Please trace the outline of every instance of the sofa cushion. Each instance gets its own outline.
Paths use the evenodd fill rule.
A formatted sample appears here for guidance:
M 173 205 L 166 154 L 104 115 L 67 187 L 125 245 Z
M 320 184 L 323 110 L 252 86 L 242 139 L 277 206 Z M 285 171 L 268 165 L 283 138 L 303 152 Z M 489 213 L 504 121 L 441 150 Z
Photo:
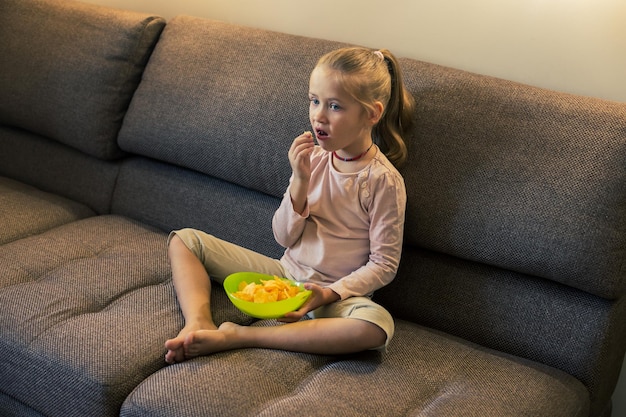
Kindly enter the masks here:
M 47 136 L 100 158 L 114 158 L 122 154 L 116 144 L 116 138 L 127 106 L 139 80 L 144 66 L 164 24 L 163 19 L 139 13 L 120 11 L 72 1 L 32 0 L 3 0 L 0 6 L 0 95 L 0 123 L 16 126 Z
M 342 357 L 308 355 L 261 349 L 248 349 L 224 352 L 162 369 L 142 382 L 129 396 L 122 408 L 121 417 L 189 417 L 206 415 L 233 416 L 376 416 L 515 417 L 519 416 L 548 417 L 588 416 L 589 399 L 586 390 L 577 380 L 562 372 L 477 346 L 400 320 L 388 353 L 382 355 L 370 352 Z M 276 325 L 270 321 L 262 321 L 254 325 Z
M 179 16 L 169 21 L 146 69 L 143 79 L 133 99 L 119 138 L 120 145 L 124 150 L 186 167 L 275 196 L 282 196 L 291 172 L 286 153 L 293 138 L 310 129 L 308 114 L 308 81 L 310 73 L 320 55 L 341 45 L 337 43 L 248 28 L 221 22 L 191 17 Z
M 0 376 L 4 393 L 46 415 L 79 416 L 118 416 L 120 406 L 127 395 L 145 377 L 164 366 L 164 341 L 178 333 L 182 323 L 170 277 L 166 254 L 166 234 L 117 216 L 97 216 L 68 224 L 44 233 L 0 246 L 0 264 L 4 267 L 0 280 L 0 348 L 3 354 L 0 360 Z M 230 320 L 246 323 L 250 321 L 232 307 L 221 289 L 216 288 L 215 304 L 219 312 L 215 320 Z
M 274 239 L 271 226 L 271 218 L 281 202 L 277 198 L 190 170 L 143 158 L 134 158 L 123 161 L 113 200 L 112 213 L 127 216 L 167 231 L 188 227 L 199 229 L 231 242 L 276 258 L 280 257 L 284 249 L 278 245 Z
M 106 214 L 110 212 L 112 195 L 119 170 L 120 161 L 105 161 L 86 154 L 75 149 L 55 141 L 51 141 L 39 135 L 19 129 L 0 126 L 0 174 L 34 186 L 44 191 L 59 195 L 83 204 L 87 206 L 99 214 Z
M 3 416 L 20 417 L 46 417 L 46 415 L 35 411 L 27 405 L 1 392 L 0 393 L 0 412 Z
M 43 192 L 33 187 L 4 177 L 0 177 L 0 245 L 20 238 L 36 234 L 66 223 L 83 218 L 97 214 L 83 205 L 53 194 Z
M 549 91 L 503 80 L 402 58 L 407 86 L 417 99 L 416 126 L 410 145 L 412 150 L 404 175 L 409 194 L 405 236 L 407 243 L 458 257 L 556 281 L 608 299 L 616 299 L 626 292 L 623 264 L 626 252 L 626 104 Z
M 493 349 L 546 364 L 564 371 L 580 380 L 589 389 L 594 406 L 604 408 L 611 395 L 619 374 L 626 342 L 626 303 L 623 299 L 612 301 L 548 280 L 462 259 L 431 251 L 405 247 L 398 277 L 388 286 L 376 292 L 374 298 L 389 309 L 394 316 L 451 334 Z M 596 408 L 591 415 L 599 414 Z

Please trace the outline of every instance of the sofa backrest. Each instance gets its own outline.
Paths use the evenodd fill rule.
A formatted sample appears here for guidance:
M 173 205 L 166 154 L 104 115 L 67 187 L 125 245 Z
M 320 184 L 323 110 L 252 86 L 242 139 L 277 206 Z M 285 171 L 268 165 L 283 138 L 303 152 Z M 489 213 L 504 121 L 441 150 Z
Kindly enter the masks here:
M 117 11 L 97 6 L 71 1 L 33 0 L 3 0 L 0 4 L 0 115 L 0 123 L 19 128 L 50 138 L 101 159 L 113 159 L 122 155 L 116 141 L 123 117 L 150 53 L 165 23 L 163 19 L 138 13 Z
M 120 147 L 126 152 L 147 157 L 151 160 L 132 160 L 123 164 L 113 203 L 113 212 L 130 216 L 167 230 L 183 227 L 195 227 L 272 256 L 280 256 L 281 249 L 274 240 L 271 229 L 271 218 L 287 185 L 291 172 L 286 154 L 293 138 L 306 130 L 310 130 L 308 119 L 308 83 L 309 73 L 319 56 L 341 44 L 237 26 L 221 22 L 186 16 L 178 16 L 168 22 L 144 72 L 142 80 L 133 98 L 119 136 Z M 173 165 L 180 169 L 159 165 L 156 161 Z
M 413 149 L 404 176 L 411 193 L 406 236 L 409 244 L 466 259 L 558 282 L 609 299 L 616 299 L 624 293 L 626 286 L 623 264 L 626 253 L 626 104 L 553 92 L 516 83 L 404 59 L 402 63 L 409 88 L 417 98 L 416 127 L 412 141 Z
M 144 14 L 110 9 L 72 1 L 32 0 L 1 0 L 0 8 L 0 174 L 83 203 L 99 213 L 108 213 L 119 168 L 117 160 L 123 153 L 117 145 L 117 137 L 124 115 L 147 60 L 165 23 L 164 19 Z
M 239 185 L 275 196 L 283 196 L 290 174 L 287 152 L 293 138 L 310 128 L 308 118 L 308 82 L 310 71 L 323 53 L 338 47 L 339 43 L 305 38 L 249 28 L 187 16 L 180 16 L 169 21 L 144 73 L 143 79 L 133 99 L 119 138 L 120 147 L 127 151 L 195 170 Z

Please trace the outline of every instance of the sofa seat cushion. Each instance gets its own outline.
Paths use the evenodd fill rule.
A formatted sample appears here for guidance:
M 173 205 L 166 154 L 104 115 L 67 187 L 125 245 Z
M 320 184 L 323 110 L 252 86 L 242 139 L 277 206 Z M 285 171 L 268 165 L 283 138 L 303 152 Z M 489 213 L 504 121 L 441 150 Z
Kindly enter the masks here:
M 560 371 L 484 348 L 405 321 L 397 321 L 396 335 L 385 354 L 371 352 L 341 357 L 309 355 L 262 349 L 250 349 L 225 352 L 166 367 L 148 378 L 134 390 L 123 405 L 121 415 L 125 417 L 149 416 L 154 417 L 215 415 L 224 416 L 379 416 L 504 417 L 508 416 L 559 417 L 587 416 L 589 404 L 587 391 L 576 379 Z M 275 325 L 270 321 L 260 321 L 253 325 Z
M 79 416 L 117 416 L 123 400 L 141 380 L 165 365 L 163 342 L 178 332 L 182 323 L 170 277 L 166 253 L 166 234 L 118 216 L 97 216 L 64 225 L 44 233 L 0 246 L 0 264 L 4 267 L 0 279 L 0 349 L 3 353 L 0 360 L 0 391 L 20 402 L 27 403 L 33 410 L 46 415 Z M 220 310 L 234 313 L 223 318 L 243 322 L 242 315 L 234 312 L 226 298 L 216 298 Z M 9 414 L 0 402 L 0 415 Z
M 36 188 L 8 178 L 0 177 L 0 245 L 24 237 L 39 233 L 72 221 L 96 215 L 91 209 L 81 204 L 59 196 L 41 191 Z

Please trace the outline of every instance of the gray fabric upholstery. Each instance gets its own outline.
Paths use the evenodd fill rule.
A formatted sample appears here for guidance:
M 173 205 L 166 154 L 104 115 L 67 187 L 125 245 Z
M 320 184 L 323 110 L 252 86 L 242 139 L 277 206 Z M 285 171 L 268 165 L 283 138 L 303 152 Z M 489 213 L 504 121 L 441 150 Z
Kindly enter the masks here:
M 2 335 L 0 346 L 5 355 L 0 360 L 0 380 L 10 382 L 2 387 L 5 393 L 29 405 L 38 412 L 48 415 L 80 416 L 91 415 L 116 415 L 123 399 L 142 379 L 163 365 L 162 355 L 164 335 L 173 332 L 180 324 L 173 298 L 172 287 L 168 284 L 169 270 L 164 253 L 165 239 L 163 234 L 115 217 L 99 216 L 68 224 L 42 234 L 0 246 L 0 261 L 4 268 L 0 280 L 0 327 Z
M 173 293 L 165 251 L 166 234 L 116 216 L 98 216 L 68 224 L 42 234 L 0 246 L 0 261 L 4 269 L 0 279 L 0 347 L 4 353 L 0 361 L 0 380 L 5 381 L 2 388 L 5 393 L 46 415 L 80 416 L 93 415 L 117 415 L 123 399 L 143 378 L 165 365 L 163 342 L 177 333 L 181 325 L 181 319 Z M 232 307 L 224 295 L 215 297 L 219 312 L 216 319 L 248 323 L 249 319 Z M 5 410 L 0 403 L 0 415 Z
M 93 211 L 82 205 L 53 194 L 43 192 L 33 187 L 4 177 L 0 177 L 0 245 L 17 239 L 40 233 L 60 225 L 83 218 L 95 215 Z
M 281 196 L 287 184 L 290 172 L 286 154 L 293 138 L 310 128 L 308 116 L 308 76 L 320 55 L 341 45 L 336 43 L 241 27 L 220 22 L 183 16 L 174 18 L 168 23 L 145 71 L 143 81 L 133 99 L 119 138 L 120 145 L 124 150 L 182 166 L 276 196 Z
M 168 231 L 188 227 L 200 229 L 232 242 L 274 257 L 281 257 L 283 249 L 274 241 L 271 225 L 271 219 L 280 202 L 277 198 L 272 197 L 214 178 L 181 168 L 141 158 L 137 158 L 125 162 L 121 170 L 113 202 L 112 212 L 133 218 Z
M 12 417 L 45 417 L 45 415 L 37 412 L 24 403 L 22 403 L 9 396 L 4 394 L 5 393 L 0 392 L 0 410 L 3 414 L 3 416 Z
M 130 395 L 123 405 L 121 417 L 264 416 L 334 416 L 507 417 L 530 416 L 536 417 L 587 416 L 588 408 L 585 390 L 579 382 L 559 371 L 499 354 L 401 320 L 397 326 L 397 333 L 388 353 L 383 355 L 371 352 L 343 357 L 304 355 L 258 349 L 227 352 L 195 360 L 183 366 L 168 367 L 151 376 Z M 261 322 L 257 325 L 267 325 L 272 323 Z M 164 399 L 157 403 L 154 398 Z
M 418 100 L 413 151 L 403 175 L 410 191 L 406 241 L 414 245 L 560 282 L 608 299 L 615 299 L 624 294 L 626 287 L 622 266 L 626 253 L 624 238 L 626 231 L 626 109 L 623 104 L 547 91 L 506 81 L 409 60 L 402 60 L 408 86 Z
M 626 304 L 623 298 L 618 301 L 611 301 L 547 280 L 457 258 L 435 252 L 406 247 L 398 276 L 389 286 L 378 291 L 375 295 L 376 300 L 389 308 L 394 316 L 447 332 L 488 347 L 546 364 L 565 371 L 575 376 L 589 388 L 595 401 L 602 404 L 610 400 L 611 390 L 607 388 L 616 382 L 619 375 L 626 332 Z M 613 334 L 613 338 L 598 337 L 605 332 Z
M 165 23 L 163 19 L 131 12 L 112 13 L 109 9 L 72 1 L 34 0 L 3 0 L 0 4 L 0 95 L 0 123 L 20 127 L 54 139 L 97 157 L 107 159 L 118 157 L 122 154 L 115 142 L 124 114 L 148 57 Z
M 32 185 L 42 190 L 53 193 L 84 204 L 99 214 L 105 214 L 110 212 L 112 195 L 119 170 L 119 161 L 103 161 L 85 154 L 72 148 L 37 135 L 21 130 L 0 126 L 0 174 Z

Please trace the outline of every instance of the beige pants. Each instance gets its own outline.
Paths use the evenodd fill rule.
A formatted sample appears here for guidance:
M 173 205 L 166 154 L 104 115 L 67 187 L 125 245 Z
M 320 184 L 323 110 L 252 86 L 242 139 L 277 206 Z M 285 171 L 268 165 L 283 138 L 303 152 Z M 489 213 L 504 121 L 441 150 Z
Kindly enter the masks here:
M 277 276 L 295 280 L 293 276 L 287 271 L 279 260 L 258 253 L 215 237 L 202 231 L 188 228 L 171 232 L 167 243 L 175 233 L 201 262 L 212 280 L 222 283 L 228 275 L 238 272 L 254 272 Z M 363 320 L 375 324 L 385 331 L 387 339 L 385 344 L 375 349 L 385 351 L 387 346 L 394 334 L 394 322 L 390 313 L 367 297 L 353 297 L 320 307 L 307 315 L 312 318 L 350 318 Z

